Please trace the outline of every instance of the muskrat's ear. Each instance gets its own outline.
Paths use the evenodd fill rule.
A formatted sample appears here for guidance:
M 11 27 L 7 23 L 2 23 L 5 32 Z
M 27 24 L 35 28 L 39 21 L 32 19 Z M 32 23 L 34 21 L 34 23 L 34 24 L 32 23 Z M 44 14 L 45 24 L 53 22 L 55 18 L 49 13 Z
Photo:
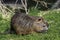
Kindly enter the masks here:
M 40 19 L 39 17 L 36 21 L 35 19 L 36 23 L 38 23 L 42 22 L 42 21 L 41 17 Z
M 41 17 L 36 20 L 41 21 L 44 19 Z

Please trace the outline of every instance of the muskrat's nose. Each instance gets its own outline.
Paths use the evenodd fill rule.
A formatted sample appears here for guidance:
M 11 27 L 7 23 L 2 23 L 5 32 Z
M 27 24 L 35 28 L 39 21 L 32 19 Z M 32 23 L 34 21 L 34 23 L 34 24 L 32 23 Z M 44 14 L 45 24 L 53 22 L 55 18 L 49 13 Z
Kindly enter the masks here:
M 49 28 L 44 29 L 47 31 L 48 29 Z

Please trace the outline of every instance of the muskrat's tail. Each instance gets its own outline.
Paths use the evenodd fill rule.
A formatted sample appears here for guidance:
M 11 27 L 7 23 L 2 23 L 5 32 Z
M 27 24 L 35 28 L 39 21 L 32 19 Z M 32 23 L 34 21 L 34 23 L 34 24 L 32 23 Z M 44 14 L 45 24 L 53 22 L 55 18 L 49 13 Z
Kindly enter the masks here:
M 4 32 L 0 32 L 0 34 L 10 34 L 10 29 L 5 30 Z
M 2 33 L 3 35 L 8 34 L 15 34 L 15 31 L 8 28 L 8 29 L 3 32 L 0 32 L 0 36 Z

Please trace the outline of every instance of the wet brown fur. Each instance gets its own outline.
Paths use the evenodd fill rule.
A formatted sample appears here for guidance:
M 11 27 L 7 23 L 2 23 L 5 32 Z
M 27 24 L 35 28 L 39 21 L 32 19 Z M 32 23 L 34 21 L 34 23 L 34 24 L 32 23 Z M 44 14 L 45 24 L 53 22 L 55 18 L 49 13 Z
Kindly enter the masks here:
M 48 23 L 44 21 L 45 20 L 41 17 L 37 16 L 30 16 L 26 14 L 23 12 L 15 12 L 15 14 L 11 19 L 11 30 L 13 30 L 17 33 L 15 34 L 29 34 L 35 32 L 37 32 L 38 29 L 38 31 L 42 29 L 42 30 L 44 29 L 39 27 L 35 26 L 37 27 L 34 26 L 36 22 L 37 23 L 45 23 L 42 25 L 46 24 L 47 27 Z M 39 24 L 38 26 L 40 26 Z

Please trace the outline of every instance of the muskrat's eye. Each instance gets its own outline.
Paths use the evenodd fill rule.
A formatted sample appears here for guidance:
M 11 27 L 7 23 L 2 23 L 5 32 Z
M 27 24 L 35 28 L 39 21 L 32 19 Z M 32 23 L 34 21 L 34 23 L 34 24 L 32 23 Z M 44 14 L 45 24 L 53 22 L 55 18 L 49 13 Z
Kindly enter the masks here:
M 41 21 L 41 19 L 38 19 L 38 21 Z

